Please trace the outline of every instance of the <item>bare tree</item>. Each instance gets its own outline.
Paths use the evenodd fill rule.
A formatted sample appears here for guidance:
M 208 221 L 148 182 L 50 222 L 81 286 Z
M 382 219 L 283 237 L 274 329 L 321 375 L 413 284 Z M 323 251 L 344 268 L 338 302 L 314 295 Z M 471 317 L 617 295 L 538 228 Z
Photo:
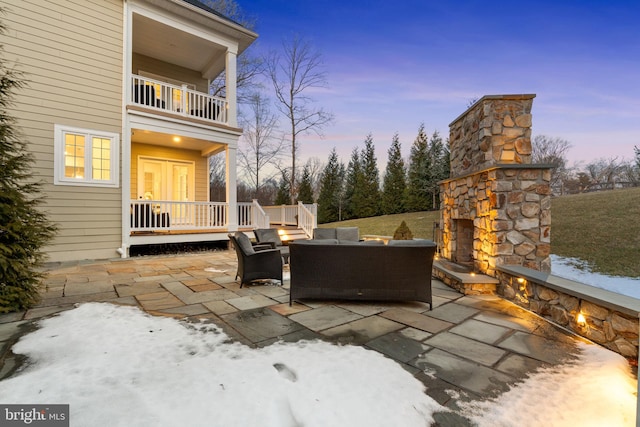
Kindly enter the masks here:
M 278 170 L 278 163 L 283 151 L 286 147 L 283 138 L 276 135 L 278 123 L 276 115 L 271 112 L 270 104 L 266 98 L 259 93 L 255 93 L 248 99 L 248 112 L 246 116 L 241 116 L 241 122 L 244 129 L 243 138 L 243 147 L 239 152 L 239 162 L 243 169 L 250 186 L 254 188 L 256 194 L 260 194 L 260 187 L 263 180 L 262 174 L 267 166 L 272 166 L 271 175 L 267 175 L 266 179 L 271 178 Z
M 210 189 L 210 201 L 222 202 L 226 201 L 226 159 L 224 153 L 219 153 L 209 158 Z
M 617 157 L 607 159 L 603 158 L 597 159 L 586 165 L 585 169 L 591 180 L 591 187 L 596 190 L 603 189 L 611 189 L 615 188 L 617 182 L 622 181 L 621 175 L 624 170 L 625 166 L 624 162 L 619 161 Z
M 251 47 L 237 57 L 236 78 L 236 83 L 237 99 L 238 103 L 243 103 L 258 86 L 260 85 L 256 78 L 264 72 L 264 60 L 259 56 L 253 55 Z M 256 19 L 245 14 L 235 0 L 206 0 L 202 2 L 210 8 L 250 30 L 254 30 L 256 25 Z M 209 92 L 212 96 L 226 97 L 226 73 L 224 72 L 219 75 L 210 83 Z
M 238 23 L 248 29 L 253 30 L 256 24 L 256 19 L 247 15 L 238 4 L 235 0 L 204 0 L 202 3 L 228 18 Z
M 312 157 L 307 160 L 304 166 L 308 169 L 310 176 L 314 199 L 317 200 L 320 191 L 321 177 L 325 164 L 317 157 Z
M 559 138 L 554 138 L 543 135 L 536 135 L 532 142 L 532 162 L 539 164 L 548 164 L 553 165 L 551 177 L 551 183 L 552 188 L 558 188 L 569 176 L 571 170 L 568 166 L 568 162 L 566 157 L 568 151 L 572 146 L 569 141 Z
M 299 148 L 298 137 L 303 134 L 314 132 L 322 137 L 322 128 L 333 120 L 332 114 L 312 105 L 312 100 L 307 94 L 309 90 L 315 88 L 326 87 L 326 74 L 322 68 L 321 54 L 313 48 L 311 44 L 299 36 L 295 36 L 289 41 L 283 41 L 283 54 L 271 53 L 266 61 L 266 72 L 273 85 L 277 101 L 277 108 L 286 117 L 290 127 L 291 155 L 291 170 L 289 176 L 290 181 L 291 203 L 295 201 L 296 183 L 296 162 L 297 152 Z

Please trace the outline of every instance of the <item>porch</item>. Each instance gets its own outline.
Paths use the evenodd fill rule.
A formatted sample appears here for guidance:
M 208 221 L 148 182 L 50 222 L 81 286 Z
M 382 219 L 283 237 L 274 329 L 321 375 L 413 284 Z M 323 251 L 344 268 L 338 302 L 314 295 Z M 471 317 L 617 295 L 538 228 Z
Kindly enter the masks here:
M 200 202 L 156 200 L 138 200 L 130 200 L 129 223 L 129 240 L 131 245 L 196 242 L 228 240 L 227 234 L 236 230 L 250 232 L 255 229 L 275 227 L 281 229 L 281 237 L 283 241 L 299 238 L 310 238 L 317 225 L 317 205 L 300 203 L 296 205 L 262 206 L 255 200 L 251 202 L 238 202 L 236 211 L 237 225 L 230 222 L 230 205 L 225 202 Z

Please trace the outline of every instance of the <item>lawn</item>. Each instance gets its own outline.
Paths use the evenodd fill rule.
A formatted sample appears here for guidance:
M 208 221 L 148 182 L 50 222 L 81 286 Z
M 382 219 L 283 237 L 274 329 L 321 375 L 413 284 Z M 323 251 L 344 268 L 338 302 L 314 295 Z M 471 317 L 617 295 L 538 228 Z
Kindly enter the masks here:
M 592 271 L 613 275 L 633 277 L 640 277 L 640 188 L 626 189 L 557 197 L 552 200 L 552 232 L 551 236 L 552 253 L 564 257 L 578 258 L 590 264 Z M 359 226 L 361 235 L 371 234 L 392 236 L 399 225 L 404 220 L 416 238 L 433 239 L 433 225 L 439 218 L 439 211 L 427 211 L 393 215 L 386 215 L 319 225 L 322 227 L 349 226 Z

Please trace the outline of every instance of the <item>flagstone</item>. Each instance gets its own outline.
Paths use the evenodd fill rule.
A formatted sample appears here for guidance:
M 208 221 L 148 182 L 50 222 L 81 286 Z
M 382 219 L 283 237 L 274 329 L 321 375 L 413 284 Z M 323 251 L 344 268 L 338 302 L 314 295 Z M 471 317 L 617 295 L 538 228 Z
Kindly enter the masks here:
M 330 305 L 294 314 L 289 318 L 301 324 L 314 331 L 319 331 L 343 324 L 362 318 L 362 316 L 339 307 Z
M 117 293 L 120 297 L 128 296 L 132 296 L 140 294 L 158 292 L 163 290 L 162 286 L 157 282 L 143 282 L 139 283 L 122 284 L 115 285 L 115 289 Z
M 475 362 L 488 366 L 492 366 L 497 362 L 505 355 L 505 351 L 484 343 L 468 338 L 448 332 L 442 332 L 424 341 L 424 343 Z
M 188 285 L 188 286 L 192 291 L 197 292 L 201 292 L 214 290 L 223 289 L 222 286 L 216 284 L 211 282 L 207 283 L 209 284 Z
M 447 322 L 418 313 L 397 308 L 382 312 L 380 316 L 384 317 L 397 322 L 405 324 L 412 327 L 433 333 L 437 333 L 454 325 L 453 323 Z
M 153 293 L 136 295 L 135 297 L 143 308 L 146 310 L 162 310 L 186 305 L 168 291 L 162 291 Z
M 227 300 L 225 301 L 230 304 L 240 310 L 248 310 L 256 308 L 264 307 L 272 305 L 275 305 L 275 301 L 269 298 L 262 295 L 251 295 Z
M 222 300 L 217 301 L 213 301 L 203 302 L 202 305 L 212 312 L 217 315 L 222 315 L 231 313 L 239 311 L 238 309 L 229 304 Z
M 303 304 L 295 302 L 291 306 L 287 303 L 285 303 L 269 306 L 270 309 L 276 312 L 281 315 L 286 316 L 304 311 L 310 310 L 311 308 Z
M 405 327 L 405 325 L 377 316 L 370 316 L 331 328 L 322 331 L 322 334 L 341 344 L 348 344 L 361 345 L 373 339 L 391 332 L 396 331 Z

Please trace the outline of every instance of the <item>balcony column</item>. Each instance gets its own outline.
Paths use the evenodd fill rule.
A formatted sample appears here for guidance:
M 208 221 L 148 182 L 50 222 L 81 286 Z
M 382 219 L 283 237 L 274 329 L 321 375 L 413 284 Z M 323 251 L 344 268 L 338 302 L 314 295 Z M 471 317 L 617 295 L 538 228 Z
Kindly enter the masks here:
M 227 227 L 229 232 L 237 231 L 238 227 L 237 187 L 237 176 L 236 163 L 237 147 L 233 146 L 227 145 L 225 151 L 226 163 L 225 161 L 226 173 L 226 200 L 228 207 Z
M 237 127 L 237 104 L 236 100 L 237 94 L 237 53 L 227 49 L 226 56 L 226 71 L 225 73 L 226 79 L 225 83 L 226 87 L 226 99 L 228 103 L 227 119 L 230 126 Z

